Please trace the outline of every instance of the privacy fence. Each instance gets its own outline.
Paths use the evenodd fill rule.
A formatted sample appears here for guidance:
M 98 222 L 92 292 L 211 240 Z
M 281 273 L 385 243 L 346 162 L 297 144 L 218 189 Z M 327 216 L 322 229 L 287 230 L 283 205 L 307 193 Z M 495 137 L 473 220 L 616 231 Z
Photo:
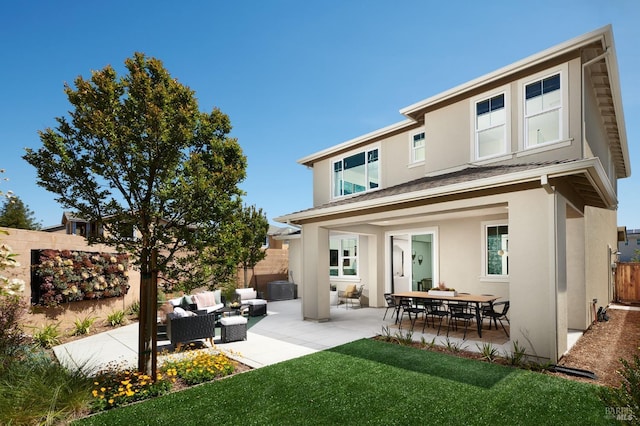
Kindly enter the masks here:
M 615 294 L 614 299 L 618 302 L 640 304 L 640 262 L 617 263 L 615 279 Z

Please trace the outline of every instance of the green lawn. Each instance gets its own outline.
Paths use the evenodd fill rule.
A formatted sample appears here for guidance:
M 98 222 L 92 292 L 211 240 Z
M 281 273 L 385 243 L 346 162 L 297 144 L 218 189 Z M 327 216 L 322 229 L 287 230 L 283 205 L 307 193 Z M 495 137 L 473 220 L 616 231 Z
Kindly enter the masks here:
M 110 411 L 73 423 L 79 425 L 209 425 L 213 424 L 252 425 L 357 425 L 366 424 L 389 425 L 444 424 L 485 425 L 594 425 L 617 424 L 606 417 L 605 405 L 598 398 L 595 386 L 541 374 L 368 339 L 363 339 L 340 347 L 252 371 L 130 406 Z

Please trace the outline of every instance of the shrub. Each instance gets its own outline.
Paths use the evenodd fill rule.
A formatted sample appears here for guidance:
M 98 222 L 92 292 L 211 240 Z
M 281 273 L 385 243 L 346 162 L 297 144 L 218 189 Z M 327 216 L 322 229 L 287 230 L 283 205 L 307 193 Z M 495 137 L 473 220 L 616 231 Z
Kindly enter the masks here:
M 43 326 L 35 329 L 32 337 L 36 345 L 46 349 L 50 348 L 53 346 L 60 344 L 60 338 L 61 334 L 59 328 L 59 323 L 53 324 L 50 323 Z
M 636 354 L 631 362 L 624 359 L 619 360 L 623 366 L 622 370 L 619 372 L 623 378 L 621 385 L 617 388 L 609 388 L 603 387 L 600 391 L 600 396 L 604 403 L 608 405 L 608 409 L 611 415 L 622 421 L 626 424 L 637 424 L 636 422 L 640 421 L 640 356 Z
M 0 377 L 0 424 L 7 425 L 41 425 L 66 424 L 70 419 L 79 417 L 86 414 L 89 410 L 91 398 L 90 393 L 92 381 L 81 372 L 68 370 L 40 349 L 29 348 L 25 350 L 22 360 L 15 360 L 11 365 Z
M 127 308 L 127 315 L 131 315 L 137 318 L 139 317 L 140 311 L 140 302 L 136 300 Z
M 126 322 L 126 316 L 125 311 L 121 310 L 117 310 L 107 315 L 107 323 L 110 325 L 114 327 L 124 325 Z
M 90 331 L 90 327 L 92 326 L 96 319 L 95 317 L 86 316 L 85 318 L 81 319 L 75 319 L 74 324 L 75 328 L 71 335 L 87 335 Z
M 499 353 L 498 349 L 489 342 L 484 342 L 482 345 L 476 344 L 476 346 L 480 352 L 482 358 L 489 362 L 493 362 L 498 357 Z
M 4 295 L 0 294 L 0 368 L 4 365 L 8 359 L 14 356 L 19 349 L 26 341 L 26 336 L 23 332 L 20 326 L 20 322 L 26 311 L 26 303 L 19 297 L 15 295 Z

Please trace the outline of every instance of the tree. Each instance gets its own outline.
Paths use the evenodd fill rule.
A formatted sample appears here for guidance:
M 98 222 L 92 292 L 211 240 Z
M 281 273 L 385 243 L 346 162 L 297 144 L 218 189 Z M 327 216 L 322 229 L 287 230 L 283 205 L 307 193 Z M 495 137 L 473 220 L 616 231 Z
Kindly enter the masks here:
M 255 206 L 251 206 L 242 210 L 242 217 L 238 231 L 238 239 L 240 242 L 240 258 L 244 271 L 244 286 L 247 287 L 248 281 L 248 268 L 253 269 L 257 263 L 266 257 L 266 251 L 262 248 L 267 236 L 269 225 L 266 217 L 261 209 L 256 210 Z
M 126 73 L 120 78 L 111 66 L 92 72 L 90 79 L 76 78 L 73 87 L 65 83 L 65 92 L 72 107 L 68 117 L 56 117 L 57 126 L 40 132 L 42 147 L 36 151 L 28 149 L 23 158 L 37 169 L 38 184 L 58 196 L 57 201 L 81 217 L 99 224 L 104 232 L 88 235 L 88 243 L 103 243 L 131 253 L 141 272 L 138 370 L 156 376 L 156 334 L 157 290 L 158 276 L 183 267 L 179 259 L 213 246 L 222 254 L 228 234 L 242 205 L 239 184 L 245 177 L 246 159 L 236 139 L 228 136 L 231 129 L 229 117 L 216 107 L 209 113 L 200 112 L 194 92 L 173 78 L 158 59 L 136 53 L 125 61 Z M 131 238 L 131 229 L 136 230 L 137 238 Z
M 14 195 L 5 199 L 4 204 L 0 210 L 0 226 L 19 229 L 37 230 L 41 227 L 34 217 L 34 212 L 28 208 L 18 196 Z

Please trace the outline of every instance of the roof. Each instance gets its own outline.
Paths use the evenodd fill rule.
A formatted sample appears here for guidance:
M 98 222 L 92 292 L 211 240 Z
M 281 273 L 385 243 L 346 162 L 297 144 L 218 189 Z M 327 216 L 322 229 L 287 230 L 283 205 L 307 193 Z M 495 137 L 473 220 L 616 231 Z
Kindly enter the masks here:
M 385 207 L 391 209 L 395 206 L 410 202 L 472 192 L 481 190 L 502 188 L 523 183 L 535 182 L 540 186 L 550 185 L 548 181 L 562 177 L 566 178 L 575 191 L 587 204 L 605 208 L 614 208 L 617 204 L 615 193 L 598 158 L 591 158 L 582 160 L 561 160 L 557 161 L 477 166 L 470 166 L 460 170 L 436 176 L 428 176 L 394 186 L 346 197 L 321 205 L 277 218 L 277 222 L 298 224 L 307 221 L 312 221 L 338 214 L 363 212 L 375 207 Z
M 516 78 L 528 69 L 538 67 L 547 62 L 561 59 L 567 55 L 582 56 L 584 66 L 588 68 L 594 84 L 594 88 L 607 134 L 611 142 L 612 152 L 619 178 L 631 176 L 630 163 L 619 79 L 618 68 L 611 24 L 560 44 L 490 73 L 401 109 L 400 113 L 407 118 L 402 121 L 315 153 L 298 160 L 299 164 L 311 166 L 316 162 L 341 152 L 420 126 L 426 112 L 457 99 L 468 97 L 472 93 L 497 82 Z

